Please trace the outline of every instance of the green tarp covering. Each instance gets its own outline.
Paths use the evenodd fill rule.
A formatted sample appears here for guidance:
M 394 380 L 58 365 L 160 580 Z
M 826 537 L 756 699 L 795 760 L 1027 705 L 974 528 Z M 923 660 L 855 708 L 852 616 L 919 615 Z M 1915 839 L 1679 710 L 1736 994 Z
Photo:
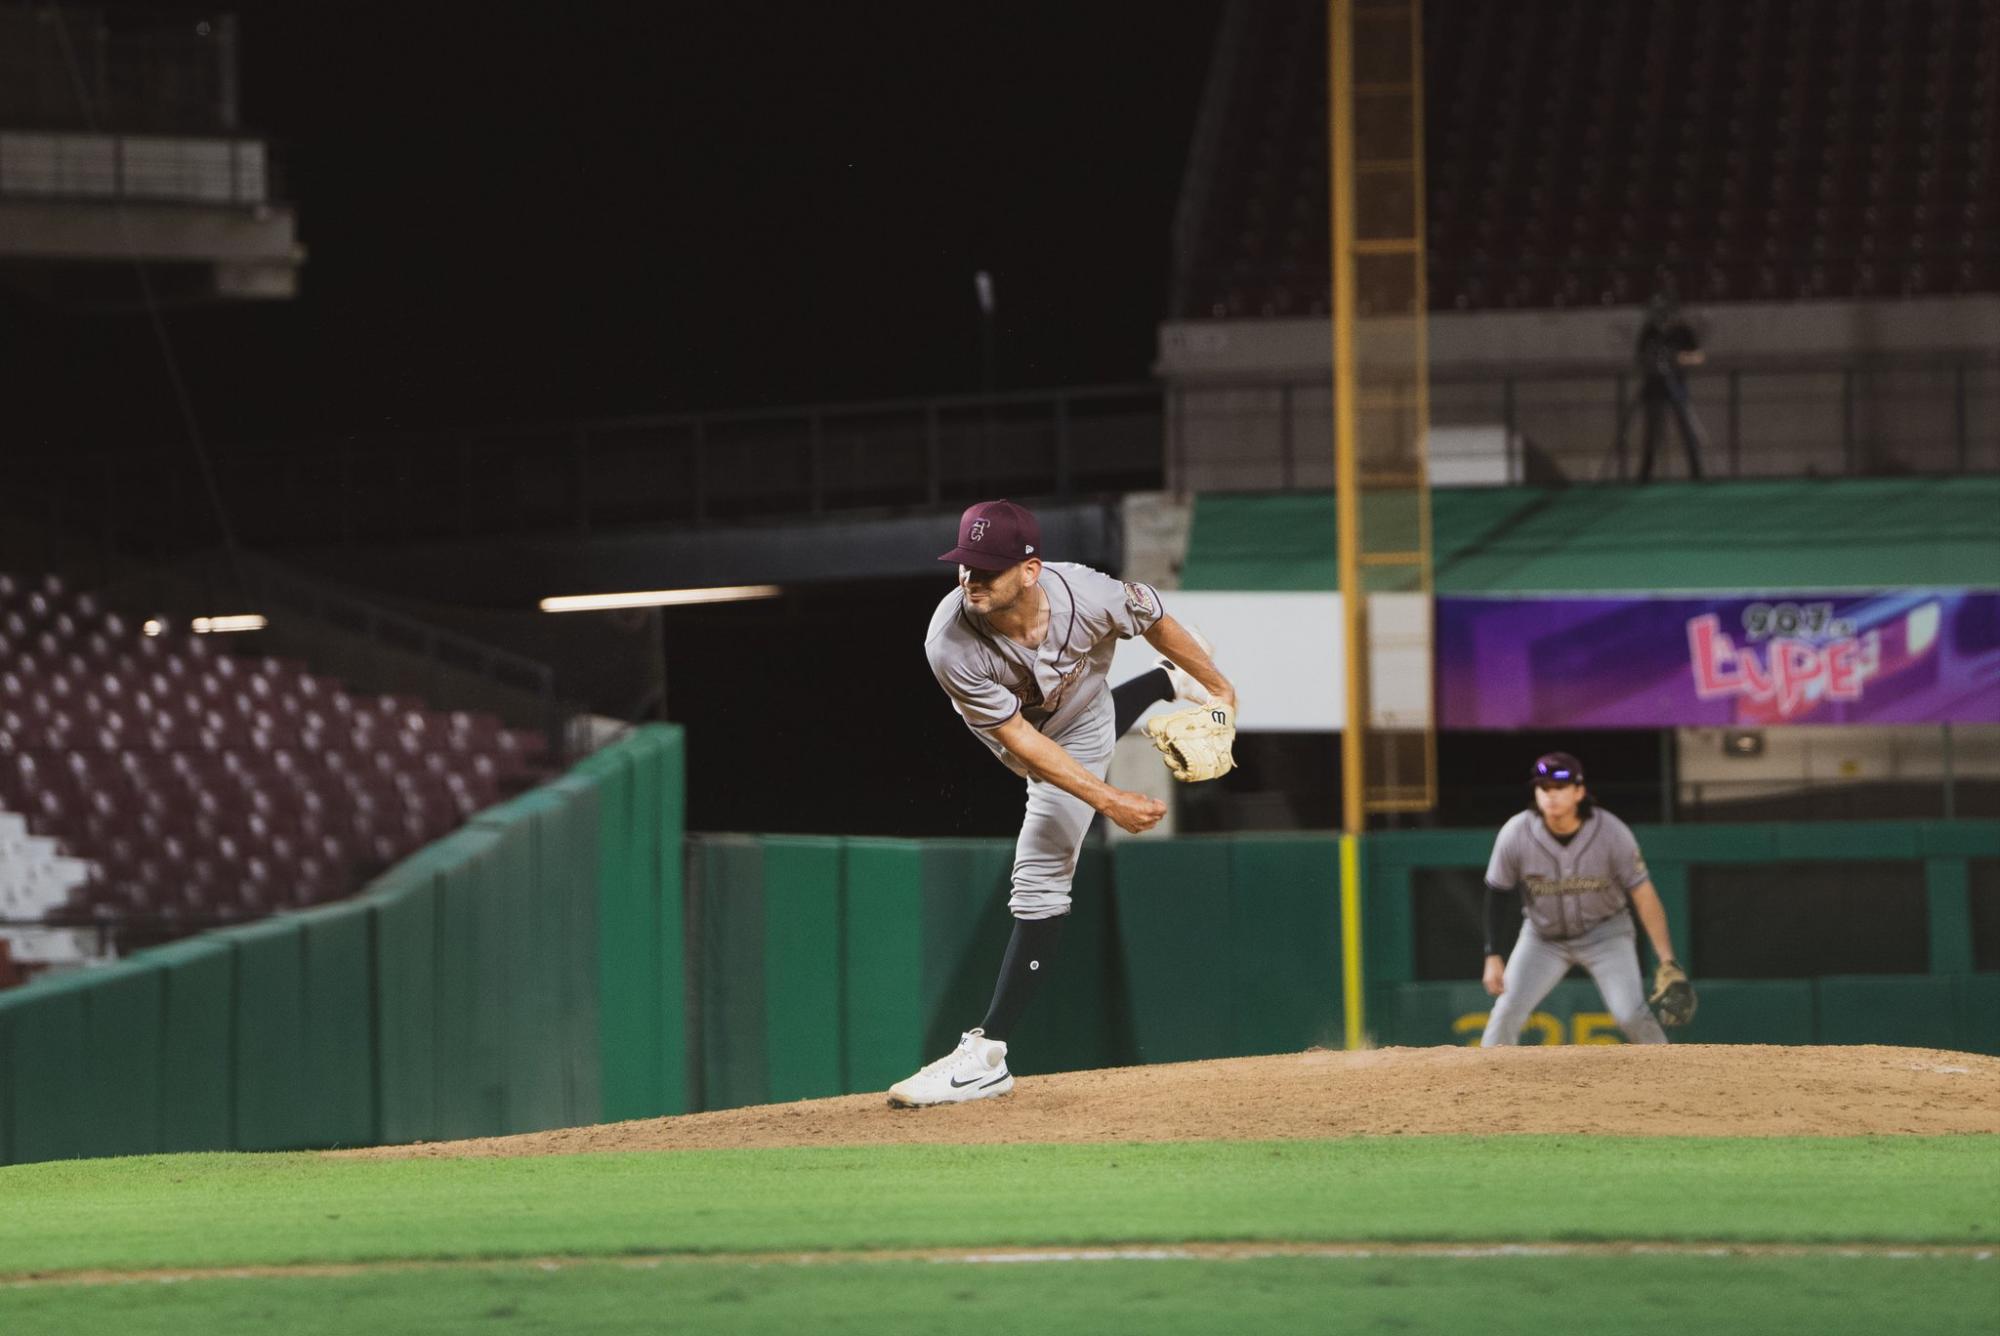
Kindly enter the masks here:
M 1437 594 L 1858 590 L 1907 587 L 2000 588 L 2000 477 L 1939 479 L 1841 479 L 1438 490 L 1432 497 L 1434 579 Z M 1335 507 L 1331 492 L 1205 495 L 1197 498 L 1182 587 L 1193 590 L 1329 590 L 1337 588 Z M 1415 540 L 1407 509 L 1392 496 L 1371 496 L 1364 517 L 1371 549 L 1401 547 Z M 1403 578 L 1401 571 L 1383 570 L 1386 581 Z

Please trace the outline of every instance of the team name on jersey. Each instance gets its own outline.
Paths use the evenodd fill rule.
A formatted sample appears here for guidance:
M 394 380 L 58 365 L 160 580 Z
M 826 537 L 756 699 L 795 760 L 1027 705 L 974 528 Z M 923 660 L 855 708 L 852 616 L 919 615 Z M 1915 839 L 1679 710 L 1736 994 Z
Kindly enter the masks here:
M 1609 892 L 1615 889 L 1613 881 L 1602 877 L 1575 876 L 1556 878 L 1528 875 L 1523 878 L 1525 893 L 1532 898 L 1584 895 Z
M 1090 665 L 1086 659 L 1079 659 L 1071 668 L 1059 674 L 1053 690 L 1044 698 L 1038 683 L 1031 677 L 1026 684 L 1013 686 L 1012 691 L 1021 702 L 1023 710 L 1039 710 L 1051 716 L 1060 711 L 1066 696 L 1089 669 Z

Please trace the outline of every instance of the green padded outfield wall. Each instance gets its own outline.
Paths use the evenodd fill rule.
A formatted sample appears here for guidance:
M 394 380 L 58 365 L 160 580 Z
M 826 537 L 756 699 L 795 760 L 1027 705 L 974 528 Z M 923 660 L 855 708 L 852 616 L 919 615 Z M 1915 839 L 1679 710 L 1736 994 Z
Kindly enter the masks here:
M 691 922 L 698 923 L 700 949 L 691 953 L 702 1108 L 882 1089 L 950 1048 L 983 1015 L 1013 923 L 1007 909 L 1013 844 L 1002 840 L 811 839 L 738 835 L 691 838 Z M 1258 840 L 1199 840 L 1086 847 L 1078 864 L 1071 914 L 1053 968 L 1013 1041 L 1015 1070 L 1025 1074 L 1295 1049 L 1337 1040 L 1341 1026 L 1330 841 L 1309 836 Z
M 834 1095 L 847 1089 L 842 1038 L 841 989 L 843 878 L 844 849 L 837 838 L 767 837 L 762 840 L 763 908 L 763 971 L 782 986 L 767 988 L 763 1009 L 767 1049 L 765 1064 L 768 1099 L 777 1102 Z
M 84 981 L 70 976 L 0 994 L 0 1025 L 6 1028 L 8 1066 L 5 1071 L 6 1141 L 0 1147 L 9 1163 L 74 1157 L 93 1153 L 99 1137 L 98 1120 L 105 1115 L 90 1107 L 86 1093 L 89 1081 L 85 1066 L 88 1051 Z
M 0 1156 L 15 1161 L 131 1151 L 401 1141 L 880 1089 L 942 1052 L 982 1014 L 1007 937 L 1008 841 L 681 836 L 679 736 L 653 729 L 586 763 L 572 777 L 501 807 L 390 872 L 354 902 L 195 939 L 101 969 L 0 994 Z M 1638 828 L 1704 1001 L 1687 1041 L 1897 1043 L 2000 1053 L 2000 973 L 1971 970 L 1968 861 L 2000 857 L 2000 822 L 1885 822 L 1841 825 Z M 1060 959 L 1013 1042 L 1021 1073 L 1286 1051 L 1337 1042 L 1342 1026 L 1332 837 L 1247 835 L 1093 844 L 1084 850 Z M 1690 874 L 1704 867 L 1821 863 L 1832 877 L 1853 860 L 1903 861 L 1922 871 L 1929 973 L 1742 980 L 1706 977 L 1687 942 Z M 1377 833 L 1365 845 L 1368 1030 L 1378 1044 L 1474 1043 L 1489 1003 L 1474 979 L 1418 981 L 1415 928 L 1426 870 L 1483 868 L 1491 831 Z M 1566 981 L 1530 1022 L 1528 1042 L 1618 1042 L 1592 986 Z
M 1010 926 L 1005 904 L 1011 844 L 998 840 L 807 839 L 734 835 L 691 838 L 701 950 L 690 952 L 702 1108 L 881 1089 L 943 1052 L 982 1015 Z M 1655 880 L 1701 988 L 1702 1008 L 1685 1042 L 1901 1043 L 2000 1053 L 2000 974 L 1969 971 L 1966 859 L 2000 852 L 2000 823 L 1885 822 L 1840 826 L 1639 827 Z M 1343 1028 L 1333 837 L 1248 835 L 1090 845 L 1082 854 L 1073 913 L 1054 969 L 1013 1041 L 1010 1059 L 1022 1074 L 1338 1046 Z M 1931 974 L 1740 980 L 1705 978 L 1688 945 L 1690 870 L 1817 860 L 1831 872 L 1861 859 L 1910 861 L 1924 870 Z M 1476 1043 L 1490 1004 L 1471 966 L 1461 982 L 1417 982 L 1415 924 L 1423 869 L 1484 869 L 1492 831 L 1389 832 L 1368 837 L 1364 956 L 1368 969 L 1368 1033 L 1380 1045 Z M 1524 1042 L 1609 1043 L 1623 1040 L 1588 980 L 1564 982 L 1531 1020 Z
M 1677 950 L 1696 980 L 1701 1003 L 1695 1023 L 1678 1037 L 1690 1042 L 1881 1043 L 2000 1053 L 2000 974 L 1973 972 L 1968 860 L 2000 855 L 2000 821 L 1887 821 L 1850 823 L 1634 826 L 1669 917 Z M 1694 944 L 1690 911 L 1691 873 L 1705 867 L 1824 866 L 1829 885 L 1837 885 L 1841 868 L 1863 862 L 1907 862 L 1921 868 L 1929 972 L 1748 980 L 1709 978 Z M 1416 926 L 1423 869 L 1483 870 L 1491 847 L 1491 831 L 1380 832 L 1367 838 L 1365 954 L 1368 985 L 1367 1031 L 1380 1044 L 1417 1045 L 1476 1042 L 1490 1005 L 1469 959 L 1464 982 L 1417 982 Z M 1617 1042 L 1619 1037 L 1587 980 L 1563 983 L 1524 1030 L 1523 1042 Z
M 145 962 L 160 973 L 161 1080 L 159 1152 L 191 1151 L 233 1144 L 233 1061 L 230 1005 L 235 978 L 233 954 L 222 943 L 197 937 L 147 953 Z
M 685 963 L 684 882 L 684 736 L 678 727 L 653 726 L 579 764 L 571 778 L 597 784 L 599 798 L 597 853 L 600 892 L 598 924 L 601 1110 L 606 1121 L 684 1112 L 691 1108 Z
M 709 1108 L 881 1089 L 952 1046 L 983 1015 L 1013 921 L 1006 911 L 1013 843 L 999 840 L 910 840 L 705 834 L 689 840 L 690 1022 L 699 1106 Z M 1016 1038 L 1023 1073 L 1102 1067 L 1135 1060 L 1122 998 L 1108 856 L 1091 847 L 1077 869 L 1075 905 L 1051 977 Z
M 187 940 L 118 962 L 0 993 L 0 1163 L 160 1151 L 294 1149 L 506 1133 L 688 1109 L 682 899 L 684 777 L 680 730 L 654 725 L 588 760 L 563 779 L 494 808 L 386 873 L 352 900 Z

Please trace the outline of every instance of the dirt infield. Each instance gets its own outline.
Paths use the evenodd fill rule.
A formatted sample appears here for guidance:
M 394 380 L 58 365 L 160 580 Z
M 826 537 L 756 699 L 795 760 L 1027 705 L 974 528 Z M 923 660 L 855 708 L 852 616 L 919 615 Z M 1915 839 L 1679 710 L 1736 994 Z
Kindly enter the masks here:
M 1487 1050 L 1447 1047 L 1296 1054 L 1025 1077 L 1008 1097 L 959 1106 L 893 1111 L 877 1093 L 485 1139 L 329 1153 L 362 1156 L 524 1156 L 586 1152 L 897 1144 L 972 1144 L 1323 1138 L 1355 1135 L 1516 1133 L 1729 1136 L 2000 1133 L 2000 1058 L 1936 1050 L 1881 1047 L 1669 1046 L 1586 1045 Z

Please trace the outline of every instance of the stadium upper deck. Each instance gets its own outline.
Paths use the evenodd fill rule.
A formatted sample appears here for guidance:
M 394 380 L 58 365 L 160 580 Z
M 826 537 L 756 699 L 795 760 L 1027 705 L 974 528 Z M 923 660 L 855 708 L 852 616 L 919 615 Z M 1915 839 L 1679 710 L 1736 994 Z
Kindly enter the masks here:
M 1640 303 L 1667 281 L 1688 301 L 1710 302 L 1982 292 L 2000 289 L 2000 221 L 1994 188 L 2000 5 L 1987 0 L 1681 0 L 1651 4 L 1532 0 L 1501 4 L 1435 0 L 1425 6 L 1428 278 L 1433 310 L 1470 310 Z M 1235 3 L 1226 17 L 1181 204 L 1172 310 L 1175 317 L 1324 315 L 1329 281 L 1324 5 Z

